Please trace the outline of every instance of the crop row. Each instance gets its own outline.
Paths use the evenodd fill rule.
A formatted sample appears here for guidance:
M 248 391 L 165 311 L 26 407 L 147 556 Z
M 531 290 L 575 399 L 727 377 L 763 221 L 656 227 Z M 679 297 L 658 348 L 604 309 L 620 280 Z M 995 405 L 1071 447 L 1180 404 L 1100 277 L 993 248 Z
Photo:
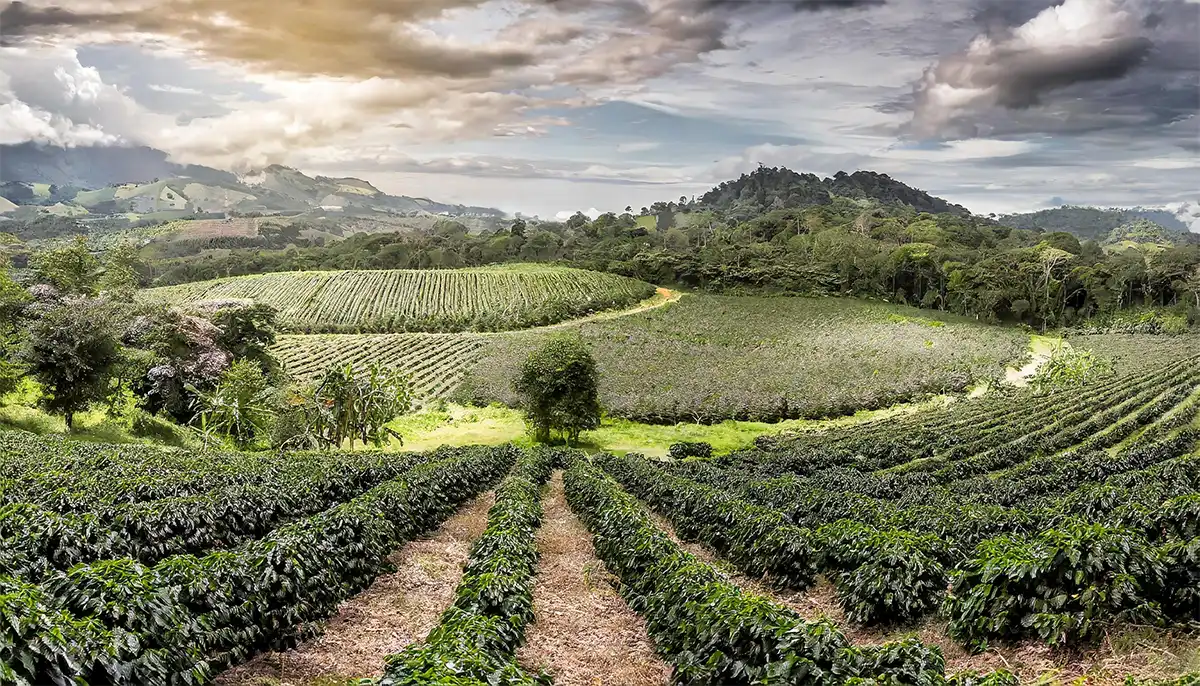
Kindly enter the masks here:
M 745 593 L 711 567 L 683 550 L 652 522 L 635 500 L 597 468 L 580 459 L 567 471 L 564 480 L 568 503 L 591 531 L 596 552 L 620 582 L 620 591 L 632 608 L 644 617 L 658 651 L 674 664 L 676 683 L 693 685 L 782 684 L 842 684 L 854 679 L 880 679 L 887 683 L 936 684 L 944 682 L 944 660 L 940 650 L 910 639 L 875 647 L 852 647 L 838 630 L 826 622 L 806 622 L 796 614 L 763 598 Z
M 304 333 L 347 333 L 499 331 L 551 324 L 598 311 L 629 306 L 654 295 L 653 285 L 617 275 L 573 269 L 549 267 L 523 270 L 405 270 L 272 273 L 148 290 L 142 296 L 148 300 L 178 303 L 217 299 L 246 299 L 268 304 L 279 310 L 279 321 L 290 331 Z
M 841 604 L 852 622 L 906 621 L 937 610 L 946 598 L 947 581 L 954 582 L 945 610 L 951 621 L 950 635 L 979 650 L 990 637 L 1038 636 L 1051 643 L 1092 637 L 1115 621 L 1129 619 L 1149 623 L 1186 622 L 1200 615 L 1200 574 L 1193 565 L 1200 547 L 1196 523 L 1200 512 L 1200 459 L 1174 458 L 1149 469 L 1119 473 L 1107 485 L 1141 481 L 1151 488 L 1133 493 L 1101 523 L 1089 521 L 1079 507 L 1087 502 L 1060 501 L 1059 506 L 1015 510 L 925 499 L 926 504 L 887 508 L 872 499 L 831 492 L 800 491 L 769 483 L 749 484 L 743 494 L 790 509 L 787 518 L 771 508 L 752 505 L 717 489 L 674 476 L 638 457 L 606 458 L 604 466 L 679 524 L 681 533 L 705 541 L 751 575 L 775 574 L 774 581 L 796 588 L 805 588 L 815 567 L 834 580 Z M 1083 476 L 1083 471 L 1064 470 L 1059 479 Z
M 339 602 L 365 588 L 386 566 L 385 556 L 404 542 L 437 524 L 467 499 L 490 487 L 513 464 L 519 451 L 510 447 L 470 449 L 444 460 L 416 467 L 401 479 L 383 483 L 363 495 L 314 516 L 282 526 L 265 537 L 228 551 L 169 557 L 150 568 L 130 559 L 106 560 L 55 573 L 39 584 L 0 577 L 0 617 L 6 630 L 0 633 L 0 675 L 19 684 L 78 684 L 204 683 L 214 671 L 239 662 L 260 649 L 282 649 L 299 637 L 302 626 L 331 615 Z
M 201 495 L 223 489 L 258 486 L 270 490 L 301 481 L 330 484 L 329 488 L 353 487 L 356 482 L 376 482 L 395 473 L 395 463 L 409 459 L 382 452 L 339 453 L 303 452 L 281 454 L 193 451 L 142 445 L 116 445 L 85 443 L 18 432 L 0 432 L 0 503 L 31 503 L 58 512 L 91 512 L 111 520 L 121 505 Z
M 58 513 L 30 503 L 11 504 L 0 508 L 0 574 L 36 581 L 53 569 L 67 570 L 77 564 L 110 558 L 133 558 L 148 566 L 175 554 L 201 554 L 211 550 L 232 548 L 264 535 L 284 523 L 320 512 L 356 496 L 385 481 L 395 478 L 424 462 L 445 459 L 453 453 L 443 451 L 429 454 L 405 454 L 387 462 L 386 467 L 349 473 L 292 473 L 274 483 L 226 486 L 198 495 L 167 498 L 152 501 L 122 504 L 102 513 Z
M 544 682 L 523 672 L 515 662 L 515 652 L 524 641 L 525 627 L 534 617 L 533 591 L 538 555 L 535 535 L 542 518 L 541 490 L 562 455 L 551 449 L 533 449 L 519 460 L 514 470 L 496 490 L 496 502 L 489 511 L 486 530 L 472 546 L 467 565 L 450 608 L 446 610 L 426 640 L 388 658 L 381 686 L 481 686 L 500 683 L 511 686 Z
M 332 365 L 350 364 L 360 369 L 373 361 L 401 371 L 409 377 L 414 388 L 421 396 L 428 398 L 446 397 L 455 391 L 467 369 L 477 361 L 484 342 L 482 337 L 469 334 L 390 334 L 281 336 L 272 351 L 289 371 L 298 378 L 314 378 Z

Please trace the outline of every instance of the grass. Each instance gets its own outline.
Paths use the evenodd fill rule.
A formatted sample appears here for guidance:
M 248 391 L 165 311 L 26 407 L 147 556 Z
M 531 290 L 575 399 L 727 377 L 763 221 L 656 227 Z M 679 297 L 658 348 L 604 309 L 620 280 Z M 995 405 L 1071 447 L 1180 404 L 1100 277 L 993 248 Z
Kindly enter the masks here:
M 49 414 L 36 406 L 41 392 L 36 382 L 27 378 L 18 389 L 0 398 L 0 430 L 24 431 L 40 435 L 59 435 L 74 441 L 123 444 L 135 443 L 189 447 L 196 442 L 186 430 L 167 421 L 140 412 L 140 421 L 133 421 L 139 416 L 132 395 L 128 395 L 115 416 L 105 407 L 97 406 L 75 415 L 73 428 L 69 430 L 63 417 Z
M 590 452 L 610 452 L 620 454 L 635 452 L 653 456 L 666 456 L 672 443 L 683 441 L 700 441 L 710 443 L 719 454 L 750 446 L 757 437 L 770 434 L 821 430 L 873 421 L 908 412 L 913 412 L 945 402 L 943 397 L 922 403 L 905 404 L 828 420 L 795 420 L 773 423 L 728 420 L 717 424 L 682 423 L 671 425 L 651 425 L 618 418 L 606 418 L 599 429 L 586 432 L 579 447 Z M 398 450 L 426 451 L 445 445 L 496 445 L 510 442 L 525 447 L 533 445 L 520 411 L 502 406 L 473 407 L 450 405 L 404 416 L 388 425 L 404 437 L 403 444 L 393 439 L 388 448 Z

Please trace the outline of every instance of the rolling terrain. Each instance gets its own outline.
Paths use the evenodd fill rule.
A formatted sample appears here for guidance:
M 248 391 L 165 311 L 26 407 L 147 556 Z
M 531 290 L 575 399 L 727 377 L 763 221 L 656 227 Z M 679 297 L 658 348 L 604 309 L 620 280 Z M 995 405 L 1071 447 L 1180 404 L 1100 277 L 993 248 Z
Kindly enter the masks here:
M 143 290 L 141 297 L 148 302 L 194 304 L 223 299 L 245 299 L 277 308 L 281 324 L 287 331 L 303 333 L 371 333 L 493 331 L 547 325 L 599 311 L 630 306 L 654 295 L 654 286 L 625 277 L 566 268 L 516 265 L 482 269 L 299 272 L 266 274 Z

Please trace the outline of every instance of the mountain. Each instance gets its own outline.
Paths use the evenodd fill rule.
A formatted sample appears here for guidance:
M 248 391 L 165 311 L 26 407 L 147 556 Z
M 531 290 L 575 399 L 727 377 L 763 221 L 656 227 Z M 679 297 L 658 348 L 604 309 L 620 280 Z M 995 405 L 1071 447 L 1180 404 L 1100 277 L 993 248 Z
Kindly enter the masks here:
M 236 182 L 236 174 L 197 165 L 180 165 L 168 161 L 166 153 L 149 147 L 85 147 L 65 148 L 24 143 L 17 145 L 0 145 L 0 182 L 14 182 L 37 183 L 92 189 L 129 183 L 143 183 L 166 177 L 187 177 L 206 182 Z
M 839 171 L 834 177 L 822 179 L 814 174 L 796 172 L 786 168 L 773 168 L 764 166 L 735 180 L 725 182 L 699 197 L 698 204 L 703 208 L 732 211 L 736 214 L 757 214 L 771 209 L 830 204 L 836 196 L 860 200 L 870 200 L 885 204 L 904 204 L 922 212 L 970 215 L 969 211 L 965 208 L 906 185 L 886 175 L 868 171 L 858 171 L 851 174 Z
M 1064 206 L 1035 212 L 1005 215 L 998 218 L 1000 224 L 1014 228 L 1068 232 L 1082 239 L 1105 241 L 1114 230 L 1139 220 L 1151 222 L 1176 238 L 1186 236 L 1190 227 L 1178 218 L 1176 213 L 1167 210 L 1140 208 L 1131 209 Z
M 124 213 L 153 214 L 161 218 L 180 218 L 195 214 L 255 213 L 299 213 L 316 210 L 357 215 L 422 213 L 485 216 L 504 216 L 500 209 L 443 204 L 426 198 L 388 195 L 362 179 L 348 178 L 310 177 L 297 170 L 276 164 L 243 176 L 230 172 L 197 165 L 181 165 L 169 161 L 165 152 L 146 147 L 97 147 L 63 148 L 28 144 L 0 146 L 0 196 L 18 205 L 49 206 L 60 203 L 81 209 L 81 214 L 109 214 Z
M 1180 238 L 1181 234 L 1177 231 L 1173 231 L 1159 224 L 1144 218 L 1137 218 L 1112 230 L 1104 241 L 1106 245 L 1133 244 L 1146 244 L 1170 246 Z

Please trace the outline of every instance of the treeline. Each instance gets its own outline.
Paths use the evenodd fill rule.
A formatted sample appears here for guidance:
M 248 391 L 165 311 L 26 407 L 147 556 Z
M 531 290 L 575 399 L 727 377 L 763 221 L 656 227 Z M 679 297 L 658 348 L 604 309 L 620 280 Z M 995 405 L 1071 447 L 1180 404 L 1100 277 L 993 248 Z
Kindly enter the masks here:
M 695 203 L 668 204 L 656 218 L 607 213 L 592 221 L 580 214 L 562 223 L 517 221 L 508 229 L 472 235 L 456 222 L 444 222 L 430 231 L 355 236 L 327 246 L 278 250 L 237 250 L 221 256 L 192 257 L 156 263 L 154 285 L 166 285 L 240 274 L 312 269 L 448 268 L 508 262 L 555 262 L 626 275 L 651 282 L 719 292 L 759 292 L 802 295 L 841 295 L 875 298 L 953 312 L 989 321 L 1020 321 L 1042 326 L 1065 325 L 1132 307 L 1179 307 L 1194 322 L 1200 309 L 1200 246 L 1190 244 L 1151 250 L 1105 250 L 1098 241 L 1081 241 L 1071 234 L 1010 228 L 980 217 L 920 213 L 906 206 L 865 207 L 858 201 L 838 197 L 828 204 L 772 210 L 746 221 L 733 221 L 719 211 L 695 209 Z

